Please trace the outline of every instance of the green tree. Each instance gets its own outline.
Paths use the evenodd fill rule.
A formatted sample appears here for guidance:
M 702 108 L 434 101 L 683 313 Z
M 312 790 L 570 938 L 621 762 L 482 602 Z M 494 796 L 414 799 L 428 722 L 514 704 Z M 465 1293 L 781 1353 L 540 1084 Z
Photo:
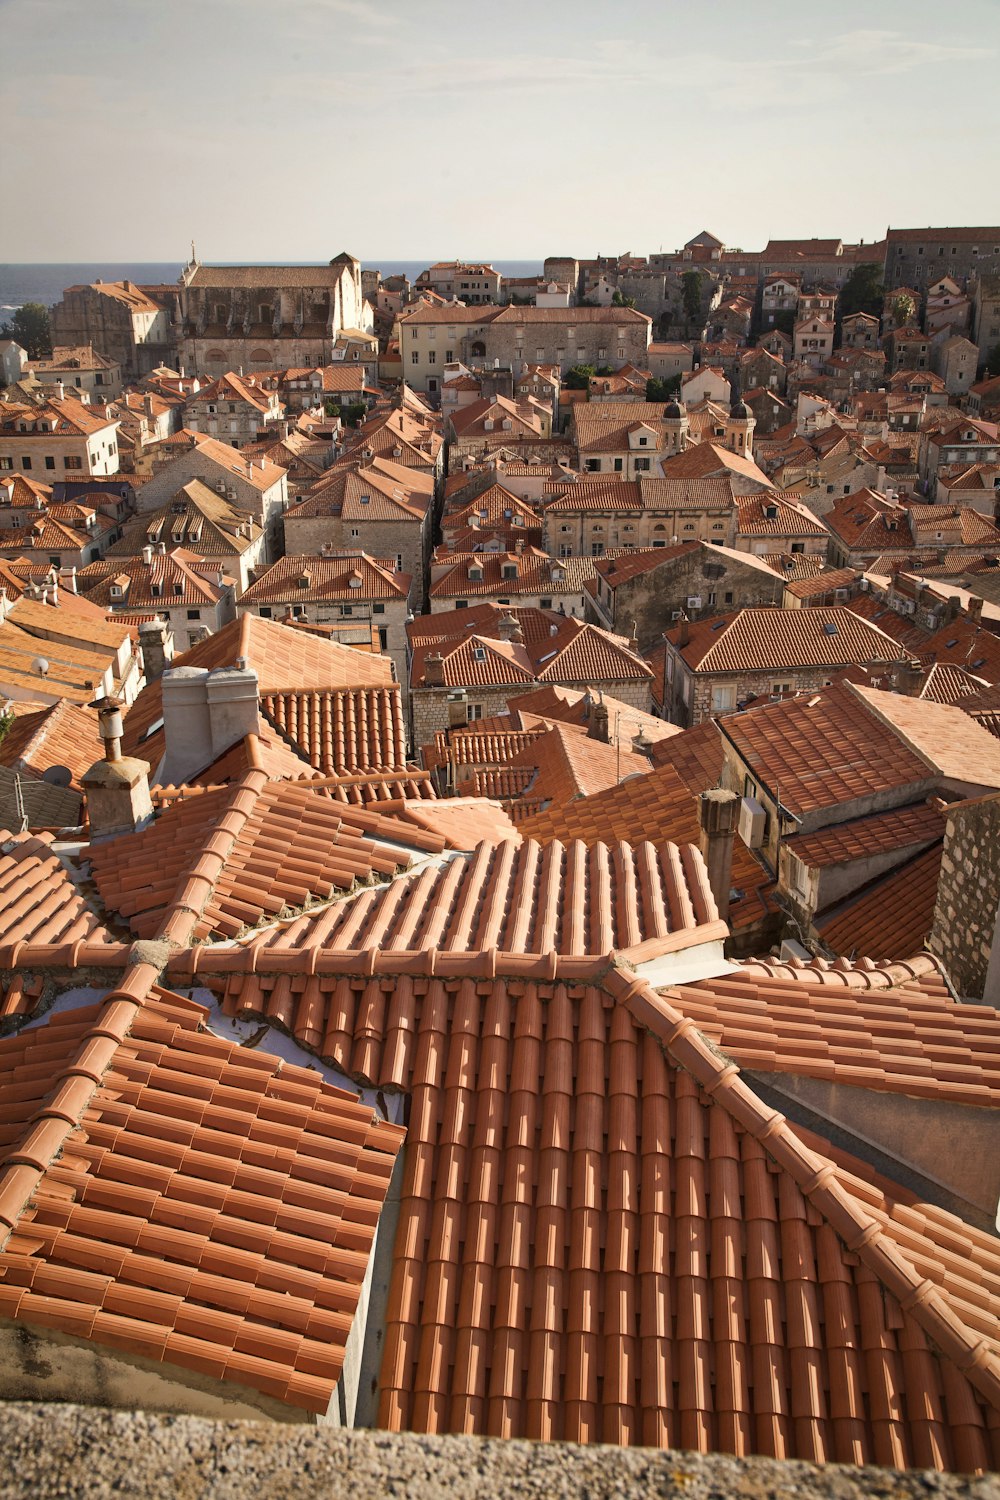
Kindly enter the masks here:
M 902 293 L 894 298 L 890 305 L 890 311 L 895 328 L 901 328 L 908 325 L 915 316 L 916 308 L 913 297 L 907 293 Z
M 646 382 L 646 400 L 653 403 L 668 402 L 680 389 L 681 377 L 679 373 L 667 379 L 652 377 Z
M 992 377 L 1000 374 L 1000 342 L 989 350 L 986 357 L 985 366 L 985 372 L 987 376 Z
M 623 295 L 620 290 L 616 290 L 613 295 L 612 301 L 612 305 L 619 307 L 635 308 L 636 304 L 635 298 Z
M 841 318 L 861 311 L 878 317 L 881 313 L 884 291 L 879 263 L 867 262 L 855 266 L 845 281 L 839 297 L 839 309 Z
M 49 356 L 52 352 L 48 309 L 41 303 L 27 302 L 15 310 L 12 317 L 0 328 L 0 334 L 14 340 L 24 348 L 31 360 Z
M 701 318 L 702 290 L 702 276 L 696 271 L 692 270 L 683 273 L 681 277 L 682 291 L 682 300 L 686 323 L 698 322 Z
M 590 381 L 596 373 L 594 365 L 581 364 L 571 368 L 562 380 L 562 386 L 567 389 L 588 390 Z

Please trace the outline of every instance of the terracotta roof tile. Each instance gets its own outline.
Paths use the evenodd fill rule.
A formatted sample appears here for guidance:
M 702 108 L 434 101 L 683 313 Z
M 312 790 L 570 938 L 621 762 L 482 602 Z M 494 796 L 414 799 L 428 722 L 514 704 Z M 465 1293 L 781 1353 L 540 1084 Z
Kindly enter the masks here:
M 831 952 L 848 956 L 861 955 L 884 959 L 900 958 L 923 947 L 932 927 L 942 856 L 942 846 L 939 842 L 866 887 L 815 921 L 816 929 L 823 943 Z
M 397 978 L 393 986 L 332 978 L 325 1032 L 300 1027 L 303 1002 L 272 1011 L 283 981 L 275 975 L 235 976 L 228 1006 L 248 1016 L 282 1014 L 304 1041 L 383 1088 L 404 1088 L 413 1099 L 382 1368 L 379 1424 L 391 1429 L 656 1445 L 827 1460 L 983 1468 L 996 1461 L 991 1435 L 1000 1398 L 994 1294 L 1000 1263 L 995 1241 L 893 1186 L 850 1157 L 781 1121 L 711 1049 L 675 1002 L 616 970 L 601 988 L 564 981 Z M 869 1399 L 872 1381 L 885 1399 Z
M 314 947 L 336 952 L 377 948 L 385 952 L 433 947 L 449 954 L 495 948 L 523 953 L 605 954 L 679 931 L 688 932 L 717 919 L 714 904 L 705 884 L 699 857 L 689 849 L 668 844 L 601 842 L 551 842 L 544 846 L 518 835 L 497 843 L 479 842 L 472 854 L 417 871 L 312 915 L 308 913 L 252 939 L 253 945 L 276 955 Z M 423 813 L 425 820 L 435 823 L 435 815 Z
M 0 966 L 14 968 L 18 946 L 22 944 L 70 945 L 79 941 L 100 946 L 112 943 L 112 937 L 84 899 L 69 872 L 54 852 L 51 834 L 12 834 L 5 831 L 0 834 Z M 19 1004 L 4 1014 L 20 1014 Z
M 233 665 L 241 655 L 258 674 L 261 695 L 307 691 L 332 692 L 348 688 L 388 687 L 392 682 L 392 664 L 388 658 L 355 650 L 247 613 L 174 659 L 174 665 L 213 668 Z M 145 687 L 126 714 L 123 753 L 146 759 L 155 771 L 163 756 L 162 689 L 159 679 Z
M 922 802 L 831 825 L 813 832 L 793 835 L 783 840 L 784 848 L 808 865 L 817 867 L 870 857 L 882 853 L 940 841 L 944 827 L 942 809 L 927 802 Z
M 925 1098 L 951 1098 L 940 1074 L 955 1065 L 967 1070 L 969 1083 L 966 1104 L 993 1107 L 1000 1101 L 1000 1020 L 991 1008 L 959 1003 L 916 980 L 911 986 L 862 989 L 825 983 L 821 974 L 790 978 L 754 973 L 752 967 L 671 991 L 671 999 L 715 1043 L 744 1068 L 809 1076 L 837 1076 L 841 1063 L 850 1063 L 857 1085 Z
M 590 796 L 578 798 L 562 808 L 552 807 L 534 814 L 517 824 L 525 838 L 542 842 L 580 840 L 591 846 L 635 838 L 639 831 L 651 841 L 697 842 L 699 834 L 696 796 L 671 764 L 663 764 L 644 776 L 635 777 Z M 773 883 L 742 842 L 735 841 L 731 886 L 740 893 L 730 908 L 729 918 L 734 928 L 752 924 L 766 914 Z
M 139 937 L 169 935 L 176 940 L 237 935 L 259 924 L 392 874 L 410 863 L 417 850 L 440 851 L 445 842 L 381 810 L 360 808 L 330 797 L 321 781 L 268 781 L 264 772 L 251 771 L 237 784 L 180 795 L 147 828 L 91 846 L 88 859 L 104 903 L 127 920 Z
M 130 1002 L 121 1035 L 109 1038 L 104 1022 L 116 999 L 52 1015 L 43 1026 L 0 1041 L 0 1071 L 26 1085 L 0 1125 L 6 1161 L 0 1172 L 0 1308 L 20 1324 L 55 1329 L 244 1386 L 323 1415 L 339 1378 L 382 1202 L 403 1134 L 353 1097 L 267 1054 L 250 1053 L 200 1030 L 203 1010 L 161 990 L 138 1005 Z M 225 1080 L 243 1074 L 237 1113 L 202 1108 L 184 1129 L 185 1144 L 157 1166 L 157 1147 L 176 1108 L 184 1118 L 190 1089 L 221 1105 L 233 1094 Z M 295 1145 L 280 1162 L 267 1148 L 270 1116 L 279 1107 Z M 274 1206 L 272 1223 L 261 1234 L 247 1218 L 263 1202 Z M 102 1049 L 98 1077 L 77 1071 L 96 1041 Z M 267 1168 L 253 1166 L 263 1147 Z

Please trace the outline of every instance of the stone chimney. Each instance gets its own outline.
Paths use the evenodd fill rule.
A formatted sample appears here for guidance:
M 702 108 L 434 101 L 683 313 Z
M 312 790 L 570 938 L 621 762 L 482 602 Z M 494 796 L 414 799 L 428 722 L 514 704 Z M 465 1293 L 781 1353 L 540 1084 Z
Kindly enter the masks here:
M 91 767 L 80 780 L 85 793 L 92 841 L 111 836 L 133 831 L 152 817 L 152 810 L 148 779 L 150 767 L 146 761 L 120 755 L 123 726 L 120 700 L 106 696 L 92 704 L 98 711 L 99 731 L 105 745 L 105 756 Z
M 425 657 L 424 666 L 424 681 L 426 686 L 436 688 L 445 687 L 444 666 L 444 660 L 441 652 L 431 652 Z
M 721 920 L 728 922 L 734 837 L 740 800 L 734 792 L 714 788 L 699 795 L 699 817 L 700 827 L 699 846 L 707 867 L 710 885 Z
M 592 712 L 588 729 L 588 737 L 592 738 L 606 744 L 610 743 L 609 711 L 601 699 L 594 706 Z
M 981 623 L 984 601 L 981 597 L 975 596 L 970 596 L 966 609 L 966 614 L 969 621 L 975 624 Z
M 682 614 L 678 627 L 676 644 L 678 648 L 682 648 L 689 644 L 690 638 L 690 623 L 686 614 Z
M 143 400 L 143 406 L 145 417 L 152 418 L 154 414 L 153 409 L 153 399 L 151 394 L 145 393 Z
M 498 616 L 497 627 L 500 639 L 509 642 L 517 644 L 524 644 L 524 633 L 519 618 L 513 614 L 505 613 Z
M 892 672 L 890 677 L 892 688 L 897 694 L 914 697 L 918 697 L 924 682 L 923 668 L 917 663 L 906 661 L 897 665 Z
M 174 642 L 173 635 L 167 622 L 157 619 L 141 623 L 139 627 L 140 643 L 147 683 L 160 678 L 172 662 L 174 654 Z
M 241 657 L 235 666 L 213 670 L 195 667 L 178 667 L 164 672 L 162 679 L 163 722 L 166 747 L 159 777 L 161 784 L 182 785 L 250 733 L 258 733 L 260 728 L 258 682 L 257 674 Z

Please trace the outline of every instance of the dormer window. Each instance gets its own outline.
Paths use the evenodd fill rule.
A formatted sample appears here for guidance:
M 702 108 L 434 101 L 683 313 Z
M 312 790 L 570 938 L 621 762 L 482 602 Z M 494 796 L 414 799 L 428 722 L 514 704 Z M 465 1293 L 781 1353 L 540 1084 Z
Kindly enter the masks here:
M 487 658 L 487 654 L 485 649 L 477 646 L 473 650 L 473 659 L 478 662 L 485 662 Z
M 111 585 L 110 594 L 112 598 L 119 598 L 123 597 L 124 591 L 120 584 L 115 583 Z
M 484 575 L 482 566 L 478 564 L 473 564 L 469 566 L 468 574 L 470 581 L 482 581 Z
M 502 577 L 506 579 L 516 579 L 518 572 L 516 563 L 510 562 L 506 562 L 502 564 Z
M 311 576 L 309 572 L 304 572 L 296 579 L 296 584 L 299 589 L 306 589 L 310 586 L 311 580 Z
M 157 583 L 152 583 L 150 590 L 152 597 L 159 597 L 161 593 L 161 586 Z
M 173 586 L 173 594 L 179 596 L 184 594 L 184 586 L 182 582 L 175 582 Z
M 766 519 L 776 519 L 778 514 L 778 510 L 776 505 L 771 504 L 764 507 L 764 515 Z

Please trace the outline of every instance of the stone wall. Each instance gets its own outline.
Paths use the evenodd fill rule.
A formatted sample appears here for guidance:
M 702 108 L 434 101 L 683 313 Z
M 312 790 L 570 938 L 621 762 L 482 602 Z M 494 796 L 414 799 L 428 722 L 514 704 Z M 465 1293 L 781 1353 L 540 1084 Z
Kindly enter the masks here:
M 953 986 L 961 997 L 983 999 L 1000 898 L 1000 793 L 955 804 L 947 813 L 944 850 L 933 924 L 927 947 L 941 958 Z
M 5 1456 L 4 1500 L 34 1500 L 45 1494 L 80 1500 L 98 1495 L 137 1494 L 148 1500 L 181 1500 L 210 1494 L 214 1500 L 244 1500 L 249 1495 L 266 1495 L 271 1500 L 380 1500 L 388 1494 L 423 1500 L 447 1494 L 453 1500 L 538 1500 L 656 1496 L 669 1500 L 715 1500 L 721 1496 L 760 1500 L 869 1500 L 873 1496 L 912 1500 L 1000 1500 L 998 1478 L 754 1458 L 738 1459 L 729 1455 L 557 1443 L 308 1428 L 256 1422 L 212 1422 L 190 1417 L 166 1419 L 151 1415 L 19 1402 L 0 1407 L 0 1438 Z
M 720 611 L 779 604 L 784 586 L 783 580 L 760 567 L 746 564 L 713 548 L 698 548 L 656 569 L 634 577 L 611 589 L 601 579 L 599 599 L 587 598 L 588 619 L 619 634 L 631 635 L 634 622 L 640 648 L 644 653 L 657 643 L 662 633 L 677 623 L 670 618 L 673 612 L 684 608 L 696 620 Z M 697 597 L 703 601 L 698 609 L 688 609 L 688 599 Z
M 415 521 L 344 521 L 338 516 L 298 518 L 293 510 L 284 516 L 284 550 L 287 555 L 320 556 L 325 545 L 336 551 L 363 552 L 376 559 L 401 560 L 401 571 L 412 576 L 408 604 L 415 614 L 422 611 L 424 599 L 425 572 L 427 565 L 426 536 L 429 529 L 429 516 L 423 523 Z

